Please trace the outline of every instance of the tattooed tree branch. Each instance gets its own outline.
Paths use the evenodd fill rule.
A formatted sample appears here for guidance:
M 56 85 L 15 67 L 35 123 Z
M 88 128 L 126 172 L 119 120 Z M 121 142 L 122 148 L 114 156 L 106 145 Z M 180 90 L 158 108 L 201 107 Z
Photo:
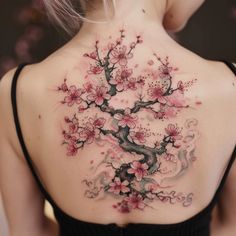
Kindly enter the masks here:
M 115 207 L 124 212 L 128 211 L 132 208 L 143 209 L 146 205 L 143 200 L 155 197 L 162 201 L 167 201 L 171 202 L 178 197 L 175 192 L 166 193 L 159 189 L 162 188 L 151 177 L 158 172 L 162 174 L 160 158 L 173 159 L 172 154 L 168 152 L 168 147 L 175 149 L 181 148 L 178 142 L 182 139 L 181 130 L 176 124 L 169 124 L 165 129 L 165 134 L 153 144 L 148 145 L 144 144 L 147 136 L 143 130 L 135 130 L 139 121 L 138 115 L 141 109 L 145 109 L 154 113 L 154 119 L 159 119 L 163 120 L 175 115 L 184 108 L 189 106 L 185 104 L 184 93 L 186 88 L 192 85 L 190 82 L 186 83 L 178 80 L 174 88 L 174 74 L 178 69 L 170 65 L 168 56 L 163 60 L 156 53 L 152 54 L 156 61 L 151 60 L 147 63 L 152 77 L 150 80 L 142 74 L 135 76 L 133 69 L 129 65 L 129 61 L 133 58 L 134 52 L 139 44 L 143 42 L 140 35 L 136 36 L 136 40 L 128 46 L 125 42 L 125 34 L 123 29 L 121 29 L 119 38 L 114 42 L 110 42 L 105 50 L 100 50 L 100 45 L 98 39 L 95 43 L 95 48 L 93 52 L 84 54 L 85 58 L 93 62 L 87 72 L 93 82 L 89 81 L 83 84 L 83 88 L 78 88 L 74 85 L 68 87 L 66 78 L 62 85 L 58 87 L 58 91 L 62 92 L 66 95 L 61 103 L 69 107 L 78 106 L 78 113 L 82 113 L 87 110 L 93 107 L 98 108 L 101 114 L 109 114 L 116 125 L 116 129 L 105 127 L 106 123 L 106 118 L 94 116 L 88 118 L 86 122 L 81 123 L 75 114 L 72 118 L 65 117 L 65 121 L 68 126 L 68 131 L 63 130 L 64 141 L 63 144 L 67 145 L 67 156 L 75 156 L 80 148 L 84 148 L 85 145 L 92 144 L 95 139 L 111 135 L 117 141 L 117 145 L 126 153 L 134 154 L 140 159 L 122 163 L 117 167 L 112 166 L 114 171 L 114 175 L 110 183 L 103 185 L 104 191 L 117 194 L 126 198 L 119 203 Z M 120 93 L 130 93 L 138 91 L 140 88 L 147 93 L 139 96 L 132 107 L 116 108 L 110 105 L 113 97 Z M 157 192 L 153 192 L 153 189 L 145 189 L 149 183 L 159 188 Z M 95 76 L 100 76 L 103 80 L 102 84 L 94 83 Z M 91 188 L 91 193 L 87 190 L 87 194 L 96 197 L 101 190 L 94 192 Z M 130 206 L 132 201 L 136 201 L 136 206 Z M 183 202 L 188 199 L 185 195 Z M 152 106 L 158 106 L 157 110 Z M 99 188 L 93 186 L 94 190 Z M 111 164 L 108 160 L 106 164 Z M 152 68 L 156 65 L 156 69 Z

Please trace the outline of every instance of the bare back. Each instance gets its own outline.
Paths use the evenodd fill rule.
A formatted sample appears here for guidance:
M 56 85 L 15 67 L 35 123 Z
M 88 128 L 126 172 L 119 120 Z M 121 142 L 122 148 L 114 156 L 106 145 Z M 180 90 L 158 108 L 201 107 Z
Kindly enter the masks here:
M 95 39 L 86 40 L 82 39 L 78 48 L 73 47 L 73 43 L 65 46 L 40 63 L 25 67 L 20 76 L 18 83 L 18 109 L 22 131 L 28 150 L 43 184 L 59 207 L 74 218 L 91 222 L 124 224 L 130 222 L 142 222 L 163 224 L 180 222 L 189 218 L 207 206 L 215 193 L 236 143 L 236 112 L 235 108 L 236 96 L 235 78 L 223 63 L 208 61 L 188 51 L 170 40 L 162 40 L 150 33 L 140 34 L 125 28 L 102 33 Z M 15 148 L 22 153 L 16 139 Z

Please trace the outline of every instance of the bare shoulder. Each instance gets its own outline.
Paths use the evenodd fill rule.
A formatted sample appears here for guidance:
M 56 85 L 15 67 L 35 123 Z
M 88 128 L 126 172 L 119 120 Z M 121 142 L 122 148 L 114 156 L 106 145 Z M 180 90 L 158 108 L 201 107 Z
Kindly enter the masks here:
M 227 65 L 222 61 L 213 61 L 209 60 L 207 61 L 209 66 L 210 66 L 218 73 L 220 73 L 221 71 L 222 75 L 234 77 L 234 75 Z M 236 67 L 236 63 L 232 62 L 235 65 Z
M 12 79 L 16 70 L 16 68 L 9 70 L 1 79 L 0 82 L 0 120 L 1 120 L 0 124 L 2 124 L 0 127 L 2 133 L 3 131 L 6 135 L 6 131 L 5 128 L 8 127 L 10 120 L 12 120 L 11 117 L 11 102 L 10 98 L 11 88 Z
M 236 78 L 234 74 L 230 68 L 224 63 L 219 61 L 209 61 L 207 62 L 207 66 L 209 73 L 208 79 L 209 81 L 209 87 L 213 91 L 213 95 L 215 99 L 216 103 L 215 104 L 223 111 L 224 109 L 224 113 L 225 117 L 226 115 L 232 118 L 233 122 L 234 123 L 232 129 L 234 126 L 236 131 L 236 122 L 235 124 L 236 116 L 236 108 L 235 110 L 236 104 Z
M 228 94 L 230 92 L 232 96 L 236 95 L 236 79 L 234 74 L 230 68 L 223 62 L 219 61 L 208 61 L 208 68 L 213 77 L 209 78 L 213 80 L 213 81 L 221 86 L 223 85 L 223 88 L 222 86 L 221 91 L 227 91 Z M 236 65 L 235 63 L 234 65 Z
M 1 79 L 0 77 L 0 95 L 2 99 L 1 98 L 0 102 L 2 102 L 2 100 L 7 91 L 5 90 L 10 89 L 11 82 L 13 77 L 16 70 L 16 68 L 14 68 L 10 70 L 6 73 L 5 74 Z
M 35 98 L 38 98 L 37 94 L 40 89 L 42 82 L 39 82 L 39 76 L 34 76 L 37 75 L 36 70 L 37 64 L 31 64 L 33 65 L 28 65 L 24 67 L 18 76 L 17 85 L 16 96 L 17 102 L 18 114 L 20 117 L 20 121 L 22 124 L 27 116 L 26 114 L 32 114 L 32 111 L 35 107 Z M 1 78 L 0 83 L 0 118 L 1 122 L 0 128 L 1 132 L 4 136 L 12 145 L 19 155 L 21 153 L 16 134 L 12 105 L 11 93 L 12 85 L 13 78 L 16 72 L 17 68 L 14 68 L 9 71 Z
M 17 98 L 17 105 L 25 111 L 31 111 L 38 108 L 42 103 L 42 102 L 46 100 L 46 96 L 50 95 L 49 91 L 51 91 L 56 88 L 52 85 L 57 85 L 59 80 L 63 80 L 65 74 L 68 70 L 70 64 L 65 60 L 60 59 L 60 57 L 47 57 L 49 58 L 38 63 L 26 65 L 21 71 L 18 76 L 17 83 L 17 88 L 16 92 Z M 11 92 L 12 80 L 17 69 L 16 67 L 5 74 L 0 81 L 0 107 L 1 119 L 3 119 L 7 122 L 11 122 L 12 113 L 11 96 L 10 98 Z

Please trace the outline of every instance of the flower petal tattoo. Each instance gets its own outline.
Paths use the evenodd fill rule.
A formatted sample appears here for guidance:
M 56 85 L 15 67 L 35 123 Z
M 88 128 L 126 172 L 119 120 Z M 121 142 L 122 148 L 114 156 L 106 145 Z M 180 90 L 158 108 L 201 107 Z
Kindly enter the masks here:
M 137 76 L 135 69 L 139 65 L 130 66 L 132 60 L 135 56 L 136 47 L 141 47 L 143 40 L 139 34 L 133 42 L 126 43 L 125 29 L 122 29 L 118 38 L 109 42 L 106 46 L 100 44 L 98 39 L 95 43 L 93 51 L 83 55 L 84 59 L 88 61 L 89 65 L 87 69 L 86 82 L 81 86 L 69 85 L 66 78 L 56 90 L 65 96 L 60 103 L 66 106 L 76 108 L 76 113 L 71 117 L 67 116 L 64 118 L 65 128 L 62 133 L 67 156 L 76 156 L 79 150 L 92 143 L 97 145 L 105 140 L 111 147 L 103 151 L 104 156 L 101 162 L 95 168 L 98 173 L 93 177 L 82 181 L 86 187 L 85 196 L 92 199 L 97 198 L 101 195 L 110 195 L 120 200 L 111 207 L 122 213 L 128 213 L 134 210 L 142 210 L 156 200 L 171 204 L 180 203 L 185 207 L 190 206 L 193 199 L 193 193 L 184 193 L 173 190 L 173 182 L 187 171 L 190 164 L 196 160 L 194 152 L 199 134 L 197 129 L 198 121 L 193 118 L 187 120 L 181 125 L 171 122 L 182 110 L 190 107 L 184 93 L 198 80 L 194 79 L 186 82 L 176 81 L 175 74 L 179 69 L 170 64 L 169 57 L 162 58 L 155 52 L 142 69 Z M 111 105 L 111 100 L 127 91 L 134 94 L 135 100 L 133 106 L 127 106 L 118 109 Z M 168 123 L 158 135 L 153 132 L 141 123 L 141 112 L 147 113 L 155 123 L 164 121 Z M 92 108 L 97 108 L 96 115 L 87 116 L 86 120 L 80 120 L 78 115 Z M 109 126 L 107 116 L 112 122 Z M 99 172 L 99 168 L 104 168 Z

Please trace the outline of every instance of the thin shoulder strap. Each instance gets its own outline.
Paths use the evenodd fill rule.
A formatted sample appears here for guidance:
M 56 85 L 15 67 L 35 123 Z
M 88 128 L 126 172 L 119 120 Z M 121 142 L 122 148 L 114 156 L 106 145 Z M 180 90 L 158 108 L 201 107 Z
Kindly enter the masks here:
M 16 127 L 16 131 L 22 150 L 27 163 L 32 173 L 34 178 L 38 185 L 40 189 L 40 190 L 46 199 L 47 199 L 53 206 L 54 202 L 43 186 L 43 185 L 38 177 L 34 168 L 33 163 L 28 152 L 27 148 L 25 144 L 20 125 L 17 108 L 17 98 L 16 94 L 17 88 L 17 81 L 22 70 L 25 66 L 29 64 L 30 63 L 23 63 L 19 65 L 15 72 L 12 80 L 11 91 L 11 99 L 13 112 L 15 127 Z
M 236 77 L 236 66 L 231 62 L 224 60 L 220 60 L 226 64 L 226 65 L 234 74 Z

